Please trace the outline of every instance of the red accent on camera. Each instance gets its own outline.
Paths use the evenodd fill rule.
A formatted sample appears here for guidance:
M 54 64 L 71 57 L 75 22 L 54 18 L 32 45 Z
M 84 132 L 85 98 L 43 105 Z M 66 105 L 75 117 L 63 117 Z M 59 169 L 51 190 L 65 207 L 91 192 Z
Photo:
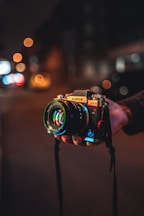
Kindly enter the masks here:
M 97 124 L 97 127 L 98 131 L 102 131 L 104 128 L 104 121 L 103 120 L 99 120 Z

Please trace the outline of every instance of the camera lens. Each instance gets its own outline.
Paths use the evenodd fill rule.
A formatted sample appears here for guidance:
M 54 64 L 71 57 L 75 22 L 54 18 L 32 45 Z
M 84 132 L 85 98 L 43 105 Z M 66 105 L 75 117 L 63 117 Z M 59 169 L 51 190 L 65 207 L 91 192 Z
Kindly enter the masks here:
M 54 110 L 51 117 L 51 124 L 53 124 L 55 128 L 58 128 L 64 124 L 64 111 L 63 110 L 58 108 L 59 109 Z
M 46 113 L 46 124 L 50 126 L 51 129 L 51 126 L 54 130 L 58 130 L 65 125 L 66 116 L 65 109 L 61 106 L 59 105 L 61 104 L 52 104 L 52 106 L 47 107 L 49 108 Z
M 44 125 L 48 132 L 53 134 L 56 135 L 60 135 L 64 134 L 71 135 L 78 133 L 79 133 L 84 130 L 87 125 L 89 121 L 89 118 L 88 111 L 87 107 L 82 104 L 65 100 L 54 100 L 50 102 L 45 108 L 43 117 Z

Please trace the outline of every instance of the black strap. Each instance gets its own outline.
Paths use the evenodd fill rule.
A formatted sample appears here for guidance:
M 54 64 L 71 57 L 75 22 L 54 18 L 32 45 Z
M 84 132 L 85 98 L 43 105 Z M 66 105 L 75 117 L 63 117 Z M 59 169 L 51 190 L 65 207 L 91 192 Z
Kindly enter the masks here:
M 61 170 L 60 166 L 59 153 L 59 147 L 60 141 L 55 138 L 55 163 L 56 169 L 57 183 L 58 197 L 59 201 L 60 215 L 61 216 L 63 216 L 63 198 L 62 185 Z
M 105 143 L 106 141 L 106 147 L 108 147 L 111 158 L 110 159 L 110 169 L 109 171 L 111 172 L 113 168 L 113 216 L 118 216 L 118 205 L 117 188 L 117 184 L 116 167 L 115 150 L 112 144 L 112 135 L 110 119 L 109 112 L 108 108 L 106 108 L 105 113 L 106 129 L 106 138 Z
M 118 205 L 117 190 L 117 181 L 116 170 L 115 161 L 113 167 L 114 171 L 113 169 L 114 173 L 113 182 L 113 216 L 117 216 L 118 214 Z

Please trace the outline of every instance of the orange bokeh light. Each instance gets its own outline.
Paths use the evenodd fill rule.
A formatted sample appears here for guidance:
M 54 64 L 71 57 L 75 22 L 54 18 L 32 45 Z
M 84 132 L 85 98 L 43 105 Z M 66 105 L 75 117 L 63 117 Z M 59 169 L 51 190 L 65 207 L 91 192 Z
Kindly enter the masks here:
M 23 57 L 22 54 L 17 52 L 18 53 L 14 53 L 13 56 L 13 61 L 16 62 L 20 62 L 21 61 Z
M 102 81 L 102 87 L 105 89 L 110 89 L 112 85 L 111 81 L 106 79 Z
M 28 37 L 24 39 L 23 43 L 25 47 L 31 47 L 32 46 L 34 42 L 32 38 Z
M 16 66 L 16 70 L 19 72 L 24 72 L 26 68 L 26 65 L 25 64 L 21 62 L 22 63 L 18 63 Z

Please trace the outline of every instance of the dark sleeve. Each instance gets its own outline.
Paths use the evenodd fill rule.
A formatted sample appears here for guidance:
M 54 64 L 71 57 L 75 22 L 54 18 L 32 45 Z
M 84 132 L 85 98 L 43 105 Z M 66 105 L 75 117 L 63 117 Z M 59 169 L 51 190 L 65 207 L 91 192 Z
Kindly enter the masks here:
M 131 114 L 131 117 L 129 114 L 129 123 L 125 126 L 123 128 L 124 132 L 128 134 L 129 135 L 133 135 L 142 132 L 144 132 L 144 90 L 136 94 L 135 95 L 123 100 L 119 101 L 119 104 L 121 104 L 125 106 L 130 110 Z

